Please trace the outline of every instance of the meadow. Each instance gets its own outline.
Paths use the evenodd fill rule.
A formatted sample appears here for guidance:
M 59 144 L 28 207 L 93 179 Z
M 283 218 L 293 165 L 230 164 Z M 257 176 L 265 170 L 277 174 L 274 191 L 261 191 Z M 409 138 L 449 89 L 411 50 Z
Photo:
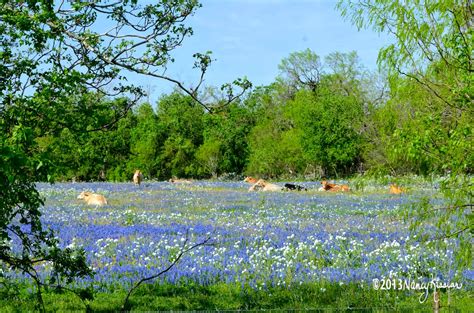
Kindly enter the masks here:
M 474 270 L 456 270 L 453 253 L 457 244 L 455 239 L 442 240 L 433 245 L 422 243 L 408 229 L 408 224 L 401 216 L 406 205 L 423 197 L 429 197 L 434 205 L 442 203 L 436 183 L 424 182 L 410 187 L 411 192 L 401 195 L 389 195 L 387 185 L 374 183 L 349 193 L 319 192 L 320 182 L 298 182 L 309 190 L 298 192 L 248 192 L 248 184 L 240 182 L 196 181 L 191 184 L 173 184 L 166 182 L 146 182 L 139 187 L 129 183 L 76 183 L 38 184 L 38 189 L 46 200 L 43 210 L 42 222 L 56 231 L 63 247 L 83 247 L 95 273 L 94 277 L 73 282 L 76 286 L 93 287 L 97 298 L 87 305 L 94 311 L 117 311 L 127 290 L 138 280 L 158 273 L 174 260 L 185 244 L 189 247 L 210 237 L 209 243 L 190 251 L 168 272 L 138 289 L 131 299 L 133 308 L 138 310 L 201 309 L 242 309 L 319 308 L 400 310 L 404 307 L 431 310 L 432 290 L 424 303 L 420 303 L 423 291 L 395 290 L 395 286 L 382 290 L 373 287 L 375 279 L 396 284 L 398 280 L 455 282 L 463 286 L 442 294 L 444 304 L 448 295 L 453 308 L 466 308 L 473 304 L 471 293 Z M 50 308 L 62 298 L 60 309 L 83 309 L 83 304 L 72 296 L 47 294 L 45 300 Z M 103 207 L 88 206 L 76 197 L 84 189 L 105 195 L 109 204 Z M 7 311 L 15 312 L 29 305 L 19 293 L 15 295 L 3 288 L 3 295 L 14 299 L 0 301 Z M 9 277 L 28 286 L 27 281 L 20 273 L 4 273 Z M 40 264 L 36 270 L 48 274 L 48 264 Z

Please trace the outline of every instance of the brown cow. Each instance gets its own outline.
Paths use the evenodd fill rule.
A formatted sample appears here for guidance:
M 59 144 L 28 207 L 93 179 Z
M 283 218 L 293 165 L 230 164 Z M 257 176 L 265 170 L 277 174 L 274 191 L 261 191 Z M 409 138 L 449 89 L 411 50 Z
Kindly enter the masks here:
M 341 185 L 330 183 L 329 183 L 325 180 L 321 182 L 322 186 L 322 187 L 325 191 L 336 192 L 342 191 L 345 192 L 350 191 L 350 189 L 348 185 Z
M 244 179 L 244 183 L 245 182 L 249 183 L 254 184 L 258 181 L 257 179 L 253 177 L 248 176 Z
M 106 199 L 103 195 L 91 193 L 92 192 L 87 192 L 83 191 L 77 198 L 78 199 L 83 199 L 89 205 L 101 206 L 106 205 L 108 204 Z
M 401 194 L 406 192 L 407 191 L 403 188 L 402 188 L 395 184 L 391 184 L 389 189 L 389 193 L 392 194 Z

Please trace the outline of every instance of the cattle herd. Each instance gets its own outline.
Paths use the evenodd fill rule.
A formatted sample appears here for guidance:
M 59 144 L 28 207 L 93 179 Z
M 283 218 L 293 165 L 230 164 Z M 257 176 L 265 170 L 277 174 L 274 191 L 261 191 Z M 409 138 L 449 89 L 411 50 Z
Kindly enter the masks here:
M 305 191 L 309 189 L 299 185 L 291 183 L 286 183 L 282 186 L 267 181 L 263 179 L 258 179 L 248 176 L 244 180 L 244 182 L 251 184 L 248 191 Z M 106 198 L 102 195 L 89 192 L 83 191 L 77 198 L 85 201 L 87 205 L 103 206 L 108 204 Z M 321 181 L 322 186 L 317 191 L 332 192 L 350 192 L 351 190 L 349 186 L 344 184 L 338 184 L 330 183 L 325 180 Z M 143 180 L 143 175 L 140 170 L 136 170 L 133 176 L 133 183 L 140 188 L 141 183 Z M 406 189 L 393 184 L 391 184 L 389 188 L 389 194 L 399 194 L 406 193 Z M 181 179 L 174 177 L 168 180 L 170 183 L 181 184 L 190 184 L 194 181 L 186 179 Z

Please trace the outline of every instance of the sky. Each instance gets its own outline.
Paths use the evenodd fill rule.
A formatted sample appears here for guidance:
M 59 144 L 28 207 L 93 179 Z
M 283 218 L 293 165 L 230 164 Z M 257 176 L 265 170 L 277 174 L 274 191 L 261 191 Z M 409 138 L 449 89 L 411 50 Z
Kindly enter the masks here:
M 167 74 L 183 82 L 187 87 L 196 85 L 199 72 L 191 69 L 195 60 L 191 56 L 198 51 L 202 53 L 211 50 L 214 61 L 206 74 L 205 85 L 218 86 L 245 76 L 256 86 L 267 85 L 273 82 L 279 73 L 278 64 L 291 53 L 304 50 L 308 48 L 323 58 L 332 52 L 345 52 L 356 51 L 363 65 L 369 69 L 376 69 L 376 62 L 379 49 L 388 43 L 386 38 L 369 30 L 358 31 L 349 21 L 345 20 L 335 8 L 336 0 L 201 0 L 202 8 L 198 9 L 194 16 L 188 18 L 187 24 L 193 28 L 194 35 L 185 39 L 184 44 L 174 52 L 175 63 L 169 66 Z M 169 83 L 144 77 L 136 77 L 135 82 L 145 87 L 151 95 L 149 99 L 153 104 L 161 95 L 172 92 L 174 86 Z

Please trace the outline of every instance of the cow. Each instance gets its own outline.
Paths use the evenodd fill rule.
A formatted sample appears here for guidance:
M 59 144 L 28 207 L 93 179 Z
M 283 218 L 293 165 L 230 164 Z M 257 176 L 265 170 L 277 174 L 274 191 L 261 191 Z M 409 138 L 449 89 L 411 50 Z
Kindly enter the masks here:
M 260 190 L 265 191 L 280 191 L 284 189 L 284 188 L 278 185 L 270 183 L 262 179 L 259 179 L 253 186 L 249 188 L 249 191 L 256 191 Z
M 171 178 L 169 180 L 170 183 L 180 183 L 189 184 L 193 182 L 191 180 L 183 179 L 179 179 L 175 177 Z
M 285 187 L 286 190 L 290 190 L 303 191 L 307 191 L 307 188 L 306 188 L 302 186 L 290 183 L 285 183 L 284 187 Z
M 102 195 L 84 191 L 77 197 L 77 199 L 81 199 L 85 201 L 88 204 L 86 205 L 91 205 L 100 206 L 107 205 L 108 203 L 105 197 Z
M 389 193 L 392 194 L 401 194 L 406 192 L 406 190 L 405 189 L 400 187 L 395 184 L 391 184 L 389 189 Z
M 345 192 L 350 191 L 350 189 L 348 185 L 341 185 L 330 183 L 329 183 L 325 180 L 321 182 L 322 187 L 325 191 L 336 192 L 342 191 Z
M 141 182 L 143 179 L 143 175 L 140 170 L 136 170 L 133 176 L 133 181 L 135 185 L 140 186 Z
M 245 176 L 244 182 L 246 182 L 252 184 L 251 188 L 250 186 L 248 190 L 249 191 L 256 191 L 261 189 L 261 187 L 254 184 L 258 183 L 256 182 L 259 180 L 253 177 L 247 176 L 246 178 Z
M 244 182 L 250 183 L 252 184 L 254 184 L 259 180 L 253 177 L 247 176 L 244 180 Z

